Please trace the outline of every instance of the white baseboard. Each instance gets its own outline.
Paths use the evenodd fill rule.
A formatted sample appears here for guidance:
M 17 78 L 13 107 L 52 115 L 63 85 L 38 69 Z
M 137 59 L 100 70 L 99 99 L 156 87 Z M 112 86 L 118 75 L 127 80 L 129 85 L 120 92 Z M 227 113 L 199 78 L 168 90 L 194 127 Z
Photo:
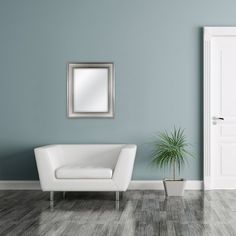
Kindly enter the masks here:
M 39 181 L 0 181 L 0 190 L 41 190 Z M 164 190 L 162 181 L 154 180 L 132 180 L 130 183 L 128 190 Z M 186 190 L 202 190 L 203 188 L 203 181 L 187 181 L 186 186 Z
M 39 181 L 0 181 L 0 190 L 39 190 L 41 189 Z

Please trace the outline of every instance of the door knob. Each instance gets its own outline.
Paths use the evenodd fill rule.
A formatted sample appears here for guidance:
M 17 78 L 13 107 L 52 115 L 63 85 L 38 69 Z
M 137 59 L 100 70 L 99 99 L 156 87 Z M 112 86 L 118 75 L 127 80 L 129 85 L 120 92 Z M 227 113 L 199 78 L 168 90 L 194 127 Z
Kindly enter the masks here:
M 213 120 L 213 125 L 217 125 L 217 120 L 220 121 L 218 120 L 223 121 L 224 121 L 224 118 L 222 117 L 214 117 L 212 118 Z
M 222 117 L 213 117 L 213 120 L 224 120 L 224 118 Z

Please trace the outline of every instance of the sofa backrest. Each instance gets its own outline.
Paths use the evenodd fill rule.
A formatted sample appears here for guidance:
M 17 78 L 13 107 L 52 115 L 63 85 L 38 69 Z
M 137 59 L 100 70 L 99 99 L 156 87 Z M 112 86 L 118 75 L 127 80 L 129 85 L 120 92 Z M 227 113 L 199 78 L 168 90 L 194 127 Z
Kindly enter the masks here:
M 82 144 L 72 144 L 74 145 L 68 144 L 64 144 L 66 145 L 56 145 L 56 147 L 60 164 L 65 165 L 69 164 L 92 165 L 98 166 L 101 165 L 101 166 L 110 168 L 114 169 L 120 152 L 122 148 L 126 146 L 125 144 L 90 144 L 86 145 Z

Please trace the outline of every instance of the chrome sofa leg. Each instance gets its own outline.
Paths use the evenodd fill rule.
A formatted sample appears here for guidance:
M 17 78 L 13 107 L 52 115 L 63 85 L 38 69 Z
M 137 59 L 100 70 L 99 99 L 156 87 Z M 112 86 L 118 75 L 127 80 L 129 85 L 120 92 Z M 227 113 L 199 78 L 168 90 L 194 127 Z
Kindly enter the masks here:
M 119 191 L 116 191 L 116 201 L 119 201 L 120 195 Z
M 63 195 L 63 199 L 67 198 L 66 197 L 66 192 L 64 190 Z
M 53 210 L 54 206 L 54 192 L 52 191 L 50 191 L 50 206 L 51 212 Z
M 116 206 L 116 210 L 119 210 L 120 204 L 120 200 L 119 202 L 120 198 L 120 192 L 118 191 L 116 191 L 116 201 L 115 202 Z

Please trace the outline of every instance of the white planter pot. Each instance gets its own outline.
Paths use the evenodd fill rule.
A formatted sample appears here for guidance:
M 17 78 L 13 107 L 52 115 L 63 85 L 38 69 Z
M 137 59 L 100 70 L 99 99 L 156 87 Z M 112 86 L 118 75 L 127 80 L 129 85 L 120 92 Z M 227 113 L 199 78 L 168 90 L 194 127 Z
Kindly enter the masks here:
M 163 181 L 164 187 L 166 195 L 169 196 L 182 196 L 184 195 L 184 191 L 186 183 L 187 182 L 183 179 L 177 180 L 170 180 L 166 179 L 164 180 Z

